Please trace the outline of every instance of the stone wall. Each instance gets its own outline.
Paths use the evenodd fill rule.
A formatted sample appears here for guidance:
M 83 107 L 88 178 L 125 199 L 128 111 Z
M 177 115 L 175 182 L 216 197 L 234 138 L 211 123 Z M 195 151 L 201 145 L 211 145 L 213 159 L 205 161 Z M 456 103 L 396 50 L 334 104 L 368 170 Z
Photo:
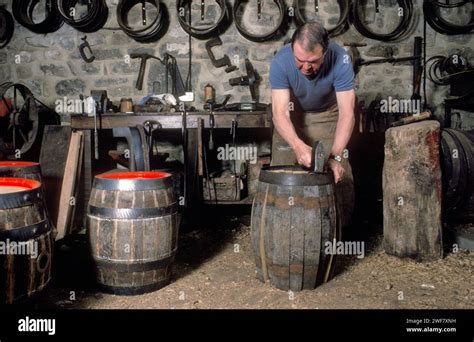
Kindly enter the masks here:
M 110 16 L 105 29 L 87 35 L 97 60 L 90 64 L 84 63 L 79 54 L 78 47 L 84 35 L 65 24 L 58 32 L 46 35 L 35 34 L 17 24 L 12 42 L 0 52 L 0 81 L 12 81 L 26 83 L 38 98 L 51 105 L 64 96 L 77 99 L 80 94 L 89 94 L 91 89 L 107 89 L 111 99 L 117 102 L 123 97 L 131 97 L 136 101 L 151 92 L 154 82 L 158 81 L 164 92 L 164 69 L 158 62 L 150 62 L 143 92 L 136 90 L 135 85 L 140 61 L 125 62 L 125 56 L 138 50 L 158 55 L 168 52 L 177 57 L 183 79 L 186 79 L 187 71 L 188 37 L 182 29 L 176 19 L 175 1 L 165 0 L 171 19 L 171 24 L 167 33 L 158 43 L 140 44 L 128 37 L 120 30 L 112 30 L 118 28 L 115 11 L 118 0 L 106 0 L 110 10 Z M 206 55 L 205 42 L 192 38 L 193 68 L 192 83 L 196 99 L 194 104 L 199 110 L 203 104 L 203 88 L 208 82 L 215 87 L 218 101 L 226 94 L 232 94 L 231 102 L 248 101 L 251 95 L 247 87 L 231 87 L 228 83 L 228 78 L 237 77 L 245 72 L 244 59 L 248 57 L 263 78 L 259 89 L 261 102 L 270 102 L 270 88 L 268 82 L 269 65 L 273 55 L 280 49 L 289 38 L 295 27 L 293 22 L 287 34 L 272 42 L 256 43 L 248 41 L 239 34 L 233 23 L 221 37 L 225 45 L 213 49 L 219 58 L 224 52 L 231 57 L 234 63 L 239 63 L 240 70 L 226 75 L 223 68 L 215 69 Z M 376 95 L 409 98 L 412 91 L 412 69 L 410 65 L 396 65 L 383 64 L 363 68 L 357 78 L 357 92 L 360 99 L 370 102 Z M 415 0 L 414 4 L 416 13 L 411 34 L 400 42 L 384 43 L 364 38 L 352 27 L 344 35 L 334 38 L 339 42 L 367 42 L 367 46 L 360 49 L 364 59 L 386 57 L 388 47 L 392 48 L 396 56 L 413 55 L 413 36 L 423 35 L 422 0 Z M 447 36 L 436 33 L 428 26 L 428 56 L 440 54 L 445 56 L 460 51 L 474 65 L 474 39 L 473 35 Z M 256 0 L 249 3 L 250 11 L 246 12 L 250 25 L 249 30 L 261 31 L 278 17 L 270 12 L 257 21 L 255 13 Z M 436 113 L 439 117 L 443 112 L 441 104 L 447 92 L 448 87 L 437 87 L 428 81 L 428 102 L 436 107 Z M 336 1 L 320 0 L 321 13 L 328 28 L 338 21 L 339 11 Z M 385 33 L 396 25 L 395 7 L 388 12 L 384 10 L 373 24 L 374 29 Z M 452 10 L 451 16 L 458 21 L 469 19 L 470 7 Z M 206 20 L 212 20 L 220 8 L 212 1 L 207 1 Z M 474 128 L 474 114 L 462 113 L 463 128 Z M 380 0 L 380 7 L 396 6 L 396 0 Z M 374 17 L 373 6 L 369 0 L 367 11 Z M 274 3 L 268 0 L 263 3 L 265 11 Z M 307 8 L 314 8 L 314 1 L 306 1 Z M 6 4 L 8 9 L 11 1 L 0 0 L 0 4 Z M 131 15 L 140 15 L 138 8 Z M 196 1 L 195 16 L 199 13 Z M 290 6 L 292 1 L 286 0 Z

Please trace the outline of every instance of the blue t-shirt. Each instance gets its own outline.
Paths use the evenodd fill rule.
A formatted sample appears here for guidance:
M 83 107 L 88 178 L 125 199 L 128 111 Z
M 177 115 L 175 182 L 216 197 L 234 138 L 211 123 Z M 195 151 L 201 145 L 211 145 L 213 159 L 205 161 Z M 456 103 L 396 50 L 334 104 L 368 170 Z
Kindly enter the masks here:
M 304 111 L 323 111 L 330 107 L 336 103 L 336 92 L 348 91 L 354 89 L 354 74 L 351 59 L 345 49 L 333 42 L 330 43 L 322 65 L 315 78 L 311 80 L 306 77 L 297 67 L 291 46 L 291 44 L 285 45 L 275 56 L 272 61 L 270 69 L 270 83 L 272 89 L 290 89 L 298 101 Z

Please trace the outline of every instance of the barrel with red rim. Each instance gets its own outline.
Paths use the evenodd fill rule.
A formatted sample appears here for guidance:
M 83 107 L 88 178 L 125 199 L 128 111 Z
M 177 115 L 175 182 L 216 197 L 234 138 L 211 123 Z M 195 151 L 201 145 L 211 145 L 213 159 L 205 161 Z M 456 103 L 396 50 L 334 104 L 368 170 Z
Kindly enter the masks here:
M 173 190 L 173 183 L 171 174 L 160 172 L 116 172 L 99 175 L 95 177 L 88 208 L 87 218 L 89 239 L 92 254 L 96 267 L 97 282 L 103 291 L 123 295 L 130 295 L 144 293 L 156 290 L 168 284 L 170 279 L 171 266 L 173 262 L 177 248 L 178 226 L 179 221 L 176 198 Z
M 18 178 L 0 178 L 0 302 L 10 304 L 33 296 L 43 290 L 51 279 L 51 267 L 53 244 L 52 227 L 48 219 L 44 204 L 43 194 L 41 183 L 35 180 Z
M 33 179 L 42 182 L 41 171 L 40 164 L 36 162 L 22 161 L 0 161 L 0 177 L 7 177 L 20 178 Z

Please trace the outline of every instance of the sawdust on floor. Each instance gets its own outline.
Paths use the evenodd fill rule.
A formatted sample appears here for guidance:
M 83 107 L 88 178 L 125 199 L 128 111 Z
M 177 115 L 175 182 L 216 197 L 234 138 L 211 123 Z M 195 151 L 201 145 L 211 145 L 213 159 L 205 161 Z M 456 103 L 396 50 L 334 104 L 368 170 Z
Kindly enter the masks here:
M 88 286 L 79 286 L 80 280 L 89 277 L 78 270 L 73 270 L 67 281 L 56 281 L 39 300 L 39 307 L 75 309 L 470 309 L 474 308 L 474 255 L 466 251 L 450 252 L 441 260 L 423 263 L 387 255 L 382 249 L 380 235 L 366 245 L 365 257 L 361 259 L 347 255 L 338 260 L 337 275 L 329 282 L 314 289 L 295 293 L 279 290 L 257 280 L 251 247 L 250 227 L 238 223 L 233 229 L 207 230 L 197 230 L 182 234 L 171 283 L 158 291 L 138 296 L 119 296 L 101 293 Z M 75 267 L 68 263 L 67 269 Z

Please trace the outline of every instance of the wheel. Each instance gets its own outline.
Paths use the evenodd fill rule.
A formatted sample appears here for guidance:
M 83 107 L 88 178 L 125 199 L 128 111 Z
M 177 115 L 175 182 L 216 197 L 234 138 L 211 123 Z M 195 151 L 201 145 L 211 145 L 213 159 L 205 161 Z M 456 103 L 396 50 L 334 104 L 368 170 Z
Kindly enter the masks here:
M 38 108 L 33 95 L 29 89 L 24 85 L 8 82 L 0 85 L 0 100 L 3 106 L 6 110 L 0 118 L 0 153 L 6 155 L 7 157 L 18 153 L 23 154 L 30 150 L 36 139 L 38 132 L 39 121 Z

